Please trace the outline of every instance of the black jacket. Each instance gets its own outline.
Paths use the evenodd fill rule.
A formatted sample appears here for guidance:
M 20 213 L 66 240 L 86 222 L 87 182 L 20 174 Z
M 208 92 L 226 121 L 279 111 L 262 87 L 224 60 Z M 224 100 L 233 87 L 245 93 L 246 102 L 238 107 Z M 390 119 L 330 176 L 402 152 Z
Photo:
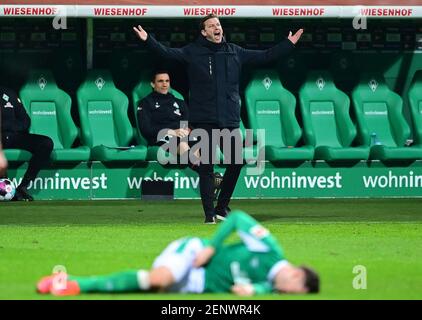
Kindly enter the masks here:
M 0 104 L 1 128 L 2 136 L 6 136 L 14 133 L 23 132 L 27 133 L 29 131 L 30 123 L 30 118 L 27 113 L 17 95 L 13 90 L 4 87 L 0 87 Z
M 189 121 L 193 123 L 210 123 L 215 124 L 221 128 L 238 128 L 240 121 L 240 105 L 239 84 L 242 65 L 247 64 L 259 65 L 274 61 L 289 53 L 295 47 L 288 39 L 267 50 L 248 50 L 234 44 L 225 42 L 219 43 L 213 43 L 201 36 L 196 41 L 181 48 L 170 48 L 161 44 L 149 34 L 146 43 L 147 47 L 164 58 L 176 60 L 187 64 L 190 89 L 189 104 L 190 112 Z
M 161 94 L 154 91 L 140 101 L 138 105 L 137 114 L 138 125 L 142 134 L 147 140 L 150 145 L 156 144 L 158 132 L 163 129 L 180 129 L 180 121 L 188 121 L 188 112 L 187 107 L 184 101 L 176 98 L 171 93 L 165 94 Z

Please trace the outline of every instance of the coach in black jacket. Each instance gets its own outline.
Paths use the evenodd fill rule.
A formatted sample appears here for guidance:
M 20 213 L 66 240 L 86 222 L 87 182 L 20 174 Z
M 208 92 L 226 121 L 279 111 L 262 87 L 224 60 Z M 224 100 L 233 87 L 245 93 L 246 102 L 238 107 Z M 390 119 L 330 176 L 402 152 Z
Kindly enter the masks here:
M 233 132 L 239 128 L 240 118 L 240 107 L 239 84 L 242 64 L 262 64 L 277 60 L 291 51 L 303 32 L 302 28 L 294 35 L 290 32 L 288 39 L 267 50 L 248 50 L 234 44 L 226 42 L 223 36 L 223 30 L 218 17 L 214 15 L 208 15 L 201 20 L 200 27 L 201 36 L 196 41 L 182 48 L 170 48 L 161 44 L 139 26 L 133 28 L 141 40 L 146 42 L 147 47 L 151 50 L 165 58 L 176 60 L 187 65 L 188 71 L 190 91 L 189 104 L 189 120 L 192 127 L 205 129 L 211 135 L 212 129 L 228 129 Z M 215 217 L 224 219 L 228 212 L 228 205 L 240 173 L 243 164 L 232 161 L 226 170 L 216 208 L 213 207 L 213 185 L 212 180 L 213 164 L 204 164 L 200 166 L 200 185 L 201 197 L 206 217 L 205 223 L 215 223 Z M 232 138 L 230 148 L 233 161 L 233 155 L 241 152 L 241 146 L 235 144 Z
M 34 180 L 41 169 L 47 165 L 53 148 L 53 141 L 47 136 L 29 133 L 30 119 L 16 93 L 12 90 L 8 88 L 0 87 L 0 101 L 2 145 L 4 149 L 13 148 L 27 150 L 33 154 L 29 162 L 28 167 L 21 182 L 17 188 L 14 200 L 19 200 L 32 201 L 33 197 L 27 192 L 27 188 L 30 182 Z

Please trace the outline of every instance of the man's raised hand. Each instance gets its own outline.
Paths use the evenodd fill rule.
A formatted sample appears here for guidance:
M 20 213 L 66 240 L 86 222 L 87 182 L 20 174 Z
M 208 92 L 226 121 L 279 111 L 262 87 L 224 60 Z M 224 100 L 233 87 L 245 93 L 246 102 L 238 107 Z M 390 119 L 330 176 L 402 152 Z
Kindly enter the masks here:
M 6 171 L 8 164 L 6 157 L 5 157 L 3 152 L 0 147 L 0 176 L 4 175 Z M 1 148 L 1 144 L 0 146 Z
M 288 39 L 294 44 L 296 44 L 299 40 L 301 36 L 303 33 L 303 29 L 299 29 L 293 36 L 291 30 L 289 33 Z
M 240 296 L 252 296 L 255 292 L 254 288 L 252 284 L 236 284 L 231 287 L 232 294 L 233 293 Z
M 141 25 L 136 26 L 138 27 L 133 27 L 133 29 L 137 35 L 142 41 L 146 41 L 148 36 L 147 32 L 141 27 Z

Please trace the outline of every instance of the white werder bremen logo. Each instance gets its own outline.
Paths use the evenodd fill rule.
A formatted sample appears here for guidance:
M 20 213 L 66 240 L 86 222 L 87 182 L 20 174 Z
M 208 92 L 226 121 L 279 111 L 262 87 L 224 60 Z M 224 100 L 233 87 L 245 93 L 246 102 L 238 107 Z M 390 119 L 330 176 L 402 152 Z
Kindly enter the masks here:
M 370 88 L 373 92 L 375 92 L 378 86 L 378 82 L 374 79 L 373 79 L 371 80 L 370 80 L 368 84 Z
M 42 75 L 38 80 L 38 84 L 41 90 L 44 90 L 45 86 L 46 88 L 47 81 Z
M 267 76 L 263 79 L 262 83 L 267 91 L 268 89 L 269 91 L 269 87 L 270 88 L 272 84 L 272 80 Z
M 316 84 L 319 90 L 323 90 L 323 89 L 325 86 L 325 82 L 323 78 L 321 77 L 320 77 L 316 80 Z
M 105 82 L 103 78 L 102 77 L 98 77 L 95 82 L 95 84 L 99 90 L 101 90 L 105 84 Z

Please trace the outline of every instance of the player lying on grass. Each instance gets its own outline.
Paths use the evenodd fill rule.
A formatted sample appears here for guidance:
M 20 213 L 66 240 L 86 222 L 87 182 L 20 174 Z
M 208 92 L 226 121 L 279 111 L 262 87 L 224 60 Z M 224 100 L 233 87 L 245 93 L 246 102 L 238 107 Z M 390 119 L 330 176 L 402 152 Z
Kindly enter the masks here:
M 150 271 L 144 270 L 138 270 L 126 271 L 108 275 L 80 277 L 58 273 L 42 278 L 37 285 L 37 292 L 56 295 L 76 295 L 82 293 L 115 293 L 145 291 L 176 292 L 185 293 L 232 292 L 238 295 L 250 295 L 274 292 L 285 293 L 315 293 L 319 291 L 319 277 L 316 272 L 305 266 L 298 267 L 294 266 L 287 261 L 281 248 L 273 236 L 252 217 L 241 211 L 233 211 L 220 226 L 211 240 L 192 237 L 184 238 L 171 242 L 165 250 L 156 258 Z M 236 230 L 242 241 L 228 244 L 223 243 Z

